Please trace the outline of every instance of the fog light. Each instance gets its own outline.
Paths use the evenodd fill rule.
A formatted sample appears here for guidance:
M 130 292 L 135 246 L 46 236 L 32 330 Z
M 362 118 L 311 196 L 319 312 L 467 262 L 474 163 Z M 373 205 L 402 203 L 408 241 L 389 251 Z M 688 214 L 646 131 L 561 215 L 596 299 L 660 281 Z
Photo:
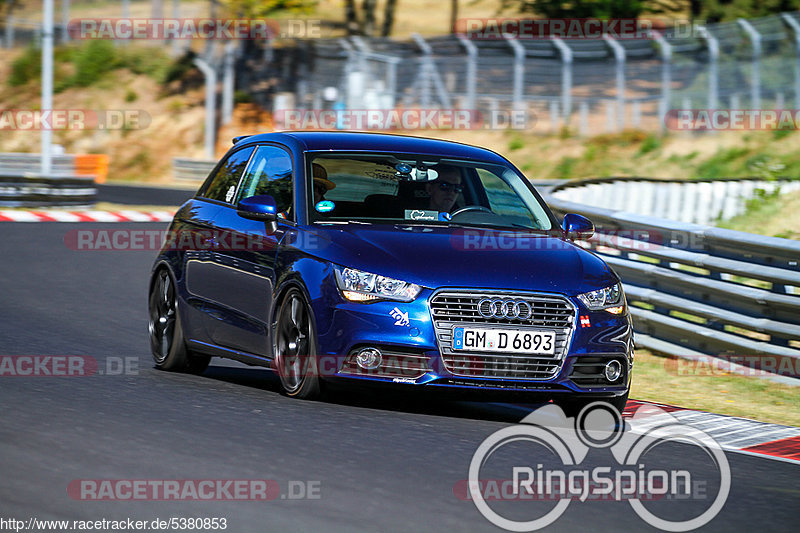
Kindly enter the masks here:
M 373 370 L 379 367 L 382 361 L 382 353 L 376 348 L 369 347 L 360 350 L 356 356 L 356 362 L 361 369 L 368 370 Z
M 622 371 L 622 366 L 618 360 L 612 360 L 607 363 L 604 370 L 604 374 L 606 379 L 610 382 L 614 382 L 620 378 Z

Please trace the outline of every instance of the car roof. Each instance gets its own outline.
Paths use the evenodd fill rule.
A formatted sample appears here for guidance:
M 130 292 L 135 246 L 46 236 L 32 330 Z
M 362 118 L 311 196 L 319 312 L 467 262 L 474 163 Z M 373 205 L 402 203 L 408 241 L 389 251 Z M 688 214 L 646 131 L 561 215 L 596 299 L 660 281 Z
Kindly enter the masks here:
M 503 157 L 490 150 L 456 142 L 419 137 L 392 134 L 337 131 L 290 131 L 286 132 L 266 133 L 246 137 L 247 143 L 268 142 L 286 142 L 289 138 L 299 143 L 305 151 L 370 151 L 400 153 L 409 153 L 478 160 L 490 162 L 508 163 Z

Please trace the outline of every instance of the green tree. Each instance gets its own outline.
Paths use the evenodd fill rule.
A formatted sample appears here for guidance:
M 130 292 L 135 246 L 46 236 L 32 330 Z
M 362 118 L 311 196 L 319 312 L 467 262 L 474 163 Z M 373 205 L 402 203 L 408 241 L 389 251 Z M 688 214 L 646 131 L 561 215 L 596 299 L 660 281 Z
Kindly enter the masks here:
M 383 4 L 383 23 L 380 27 L 380 32 L 378 32 L 377 18 L 376 15 L 379 9 L 379 0 L 362 0 L 360 10 L 357 6 L 357 0 L 345 0 L 344 4 L 345 14 L 345 22 L 348 34 L 353 35 L 358 35 L 373 36 L 377 34 L 385 37 L 390 35 L 393 27 L 397 1 L 395 0 L 385 0 Z

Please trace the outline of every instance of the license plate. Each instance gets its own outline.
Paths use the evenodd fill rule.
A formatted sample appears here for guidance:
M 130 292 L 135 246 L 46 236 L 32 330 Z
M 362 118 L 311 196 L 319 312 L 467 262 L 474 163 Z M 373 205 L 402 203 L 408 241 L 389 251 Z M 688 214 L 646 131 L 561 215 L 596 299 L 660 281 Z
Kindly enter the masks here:
M 454 350 L 538 354 L 555 354 L 556 333 L 552 331 L 526 331 L 499 329 L 454 327 L 453 332 L 453 339 L 452 346 Z

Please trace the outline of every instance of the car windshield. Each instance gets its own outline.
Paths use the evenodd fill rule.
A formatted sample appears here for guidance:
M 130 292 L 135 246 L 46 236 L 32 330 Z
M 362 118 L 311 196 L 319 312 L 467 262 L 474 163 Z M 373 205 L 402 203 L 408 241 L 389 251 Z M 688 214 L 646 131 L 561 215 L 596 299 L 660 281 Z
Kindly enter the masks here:
M 546 231 L 551 229 L 551 220 L 545 208 L 529 188 L 524 178 L 509 165 L 485 162 L 436 158 L 429 155 L 363 154 L 334 154 L 327 152 L 319 154 L 308 153 L 308 171 L 313 178 L 310 219 L 314 223 L 332 223 L 352 221 L 383 223 L 470 225 Z

